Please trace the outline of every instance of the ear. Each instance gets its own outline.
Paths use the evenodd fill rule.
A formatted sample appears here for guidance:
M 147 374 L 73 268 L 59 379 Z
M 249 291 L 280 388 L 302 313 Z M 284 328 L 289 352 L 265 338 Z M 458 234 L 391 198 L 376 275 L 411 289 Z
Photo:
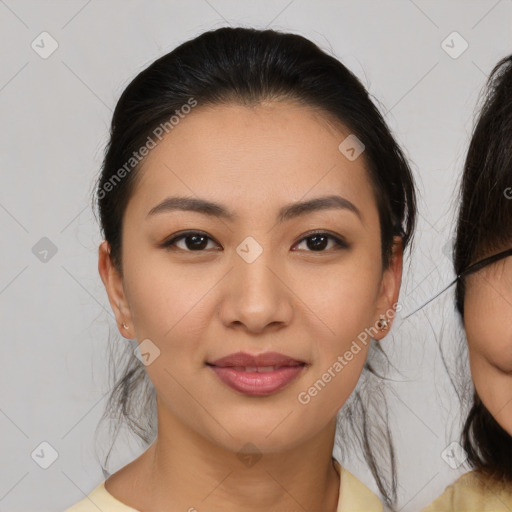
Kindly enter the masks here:
M 391 259 L 388 266 L 383 272 L 380 291 L 377 303 L 376 314 L 377 312 L 376 324 L 377 326 L 381 314 L 387 322 L 388 329 L 379 329 L 374 338 L 379 340 L 385 337 L 392 325 L 393 320 L 396 315 L 395 311 L 399 295 L 401 283 L 403 262 L 403 251 L 402 238 L 396 235 L 393 240 Z
M 115 316 L 119 331 L 123 337 L 130 338 L 130 332 L 133 332 L 132 327 L 132 321 L 130 309 L 124 292 L 123 279 L 113 262 L 110 255 L 110 246 L 106 240 L 100 244 L 99 249 L 98 270 L 107 293 L 110 304 Z M 126 329 L 123 325 L 123 322 L 127 327 Z

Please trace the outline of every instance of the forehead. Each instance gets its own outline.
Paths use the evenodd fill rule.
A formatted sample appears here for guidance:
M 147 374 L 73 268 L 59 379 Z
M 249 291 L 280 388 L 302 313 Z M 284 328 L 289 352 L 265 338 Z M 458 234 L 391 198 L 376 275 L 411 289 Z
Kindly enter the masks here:
M 271 102 L 252 106 L 228 104 L 204 107 L 198 106 L 188 115 L 183 117 L 148 155 L 142 166 L 133 201 L 135 205 L 149 211 L 154 202 L 162 199 L 171 192 L 214 199 L 228 199 L 239 209 L 261 209 L 264 202 L 281 203 L 323 195 L 337 193 L 353 202 L 366 203 L 361 205 L 368 210 L 376 207 L 363 155 L 353 160 L 348 159 L 338 146 L 351 134 L 348 129 L 325 114 L 306 106 L 291 102 Z

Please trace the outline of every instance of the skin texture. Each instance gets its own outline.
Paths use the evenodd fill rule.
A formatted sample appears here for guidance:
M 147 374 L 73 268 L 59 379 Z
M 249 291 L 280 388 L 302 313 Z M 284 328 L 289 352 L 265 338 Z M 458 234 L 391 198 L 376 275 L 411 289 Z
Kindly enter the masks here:
M 473 381 L 476 389 L 483 403 L 499 424 L 512 436 L 512 326 L 510 320 L 512 316 L 512 258 L 509 257 L 480 270 L 467 278 L 464 308 L 464 323 L 468 343 L 470 363 Z
M 397 302 L 402 268 L 402 249 L 398 240 L 389 269 L 382 270 L 380 228 L 377 206 L 362 156 L 351 162 L 337 148 L 350 131 L 328 121 L 327 116 L 292 102 L 273 102 L 253 106 L 227 105 L 197 108 L 177 125 L 148 156 L 141 171 L 141 178 L 127 206 L 123 224 L 123 278 L 112 265 L 106 241 L 100 245 L 98 267 L 122 335 L 140 341 L 149 338 L 161 353 L 146 369 L 157 391 L 159 437 L 144 454 L 106 480 L 106 489 L 119 500 L 145 512 L 165 510 L 231 511 L 336 510 L 340 482 L 331 462 L 337 413 L 354 389 L 366 360 L 366 346 L 305 406 L 298 401 L 297 394 L 308 389 L 347 350 L 360 332 L 371 326 Z M 238 351 L 258 354 L 273 350 L 308 363 L 305 370 L 285 388 L 268 397 L 247 396 L 226 386 L 205 363 Z M 174 211 L 147 216 L 154 206 L 172 194 L 219 202 L 239 216 L 233 221 L 217 219 L 195 212 Z M 289 204 L 335 193 L 355 204 L 361 217 L 347 209 L 320 210 L 278 224 L 277 210 Z M 183 238 L 172 251 L 160 245 L 182 230 L 200 230 L 211 238 L 203 252 L 191 250 Z M 308 247 L 308 236 L 313 229 L 326 230 L 348 242 L 350 248 L 338 248 L 331 238 L 319 252 Z M 264 250 L 254 262 L 248 264 L 235 250 L 250 235 Z M 249 443 L 261 458 L 248 467 L 237 455 Z

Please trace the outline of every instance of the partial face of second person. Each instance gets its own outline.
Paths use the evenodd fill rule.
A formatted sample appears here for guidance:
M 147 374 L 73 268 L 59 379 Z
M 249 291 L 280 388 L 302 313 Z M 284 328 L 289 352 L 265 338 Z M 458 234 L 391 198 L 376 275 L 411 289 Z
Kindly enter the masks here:
M 366 359 L 368 345 L 360 344 L 360 349 L 338 372 L 332 370 L 364 329 L 375 326 L 380 314 L 386 314 L 397 301 L 401 274 L 401 247 L 396 243 L 391 265 L 382 268 L 380 224 L 375 196 L 363 155 L 351 162 L 337 148 L 350 131 L 329 124 L 325 115 L 293 102 L 272 102 L 251 107 L 235 105 L 198 107 L 168 134 L 148 156 L 124 215 L 122 238 L 122 279 L 109 264 L 105 242 L 100 249 L 100 267 L 118 323 L 127 322 L 132 338 L 152 340 L 161 353 L 146 369 L 157 391 L 160 427 L 180 428 L 233 453 L 249 442 L 263 453 L 276 453 L 331 433 L 336 414 L 356 386 Z M 241 392 L 225 384 L 208 363 L 238 351 L 255 355 L 271 351 L 280 353 L 305 363 L 298 375 L 281 390 L 257 396 Z M 221 205 L 226 215 L 208 215 L 195 211 L 165 210 L 150 214 L 151 210 L 171 196 L 205 200 Z M 337 195 L 343 199 L 327 208 L 295 210 L 281 218 L 280 211 L 291 204 Z M 324 384 L 311 393 L 307 404 L 297 399 L 321 378 Z M 166 242 L 186 233 L 207 238 L 180 238 L 166 248 Z M 311 238 L 314 230 L 323 232 L 319 238 Z
M 512 273 L 512 257 L 508 257 L 484 268 L 466 278 L 466 290 L 464 304 L 464 324 L 467 338 L 472 376 L 478 395 L 488 410 L 499 424 L 512 436 Z

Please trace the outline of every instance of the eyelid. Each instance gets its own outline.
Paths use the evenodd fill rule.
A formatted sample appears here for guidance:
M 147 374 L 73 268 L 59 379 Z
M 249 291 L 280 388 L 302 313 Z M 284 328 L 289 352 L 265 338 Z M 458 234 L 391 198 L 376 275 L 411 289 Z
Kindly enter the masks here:
M 335 243 L 338 249 L 347 249 L 352 246 L 341 235 L 333 233 L 327 230 L 317 229 L 305 233 L 292 245 L 295 246 L 309 238 L 316 235 L 320 235 L 332 239 Z M 198 230 L 187 230 L 175 233 L 161 244 L 161 247 L 167 249 L 171 249 L 176 242 L 190 235 L 198 235 L 203 236 L 214 242 L 220 246 L 220 245 L 215 239 L 205 232 Z M 318 253 L 325 253 L 331 251 L 307 251 L 305 252 Z M 197 253 L 206 252 L 205 250 L 200 251 L 182 250 L 186 252 L 193 252 Z
M 168 238 L 162 242 L 161 247 L 169 249 L 171 248 L 173 244 L 182 239 L 192 235 L 198 235 L 203 236 L 211 240 L 220 246 L 220 245 L 215 239 L 205 232 L 198 230 L 186 230 L 175 233 Z M 188 252 L 206 252 L 204 251 L 185 251 Z
M 294 245 L 302 242 L 306 239 L 313 236 L 317 235 L 321 235 L 333 239 L 339 249 L 345 248 L 346 249 L 350 248 L 350 244 L 346 241 L 344 237 L 338 234 L 333 233 L 327 230 L 321 229 L 316 229 L 301 235 L 301 237 Z M 328 251 L 306 251 L 314 253 L 316 252 L 321 253 L 330 252 Z

